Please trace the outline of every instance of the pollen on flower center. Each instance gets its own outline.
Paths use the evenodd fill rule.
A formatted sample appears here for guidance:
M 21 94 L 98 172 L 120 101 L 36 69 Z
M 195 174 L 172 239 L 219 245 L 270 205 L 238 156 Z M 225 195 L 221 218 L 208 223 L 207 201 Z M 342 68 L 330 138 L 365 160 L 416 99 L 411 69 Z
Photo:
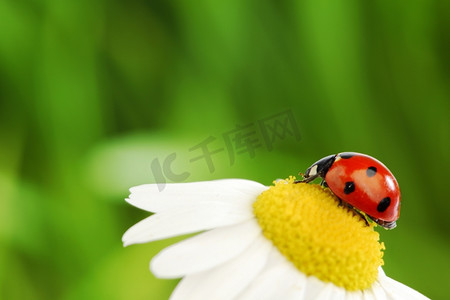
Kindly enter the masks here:
M 326 282 L 331 282 L 348 290 L 362 290 L 370 287 L 377 277 L 379 266 L 383 265 L 383 254 L 384 244 L 379 242 L 379 234 L 373 230 L 373 225 L 367 226 L 366 222 L 357 214 L 344 206 L 339 206 L 339 200 L 328 190 L 323 188 L 319 185 L 300 183 L 294 184 L 294 176 L 288 179 L 279 181 L 259 195 L 253 206 L 255 215 L 266 237 L 271 240 L 278 250 L 302 272 L 307 275 L 312 275 Z

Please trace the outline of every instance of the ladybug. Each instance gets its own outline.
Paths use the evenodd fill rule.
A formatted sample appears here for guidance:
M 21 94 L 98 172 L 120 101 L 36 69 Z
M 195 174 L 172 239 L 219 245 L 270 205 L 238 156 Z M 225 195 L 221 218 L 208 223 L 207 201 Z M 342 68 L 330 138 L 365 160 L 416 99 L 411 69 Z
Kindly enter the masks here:
M 386 166 L 376 159 L 368 155 L 352 152 L 345 152 L 337 154 L 329 155 L 319 160 L 309 167 L 303 175 L 304 179 L 296 182 L 309 183 L 318 177 L 322 178 L 322 185 L 328 186 L 336 196 L 351 207 L 363 212 L 371 219 L 386 229 L 392 229 L 396 227 L 396 221 L 399 217 L 400 209 L 400 190 L 396 179 Z

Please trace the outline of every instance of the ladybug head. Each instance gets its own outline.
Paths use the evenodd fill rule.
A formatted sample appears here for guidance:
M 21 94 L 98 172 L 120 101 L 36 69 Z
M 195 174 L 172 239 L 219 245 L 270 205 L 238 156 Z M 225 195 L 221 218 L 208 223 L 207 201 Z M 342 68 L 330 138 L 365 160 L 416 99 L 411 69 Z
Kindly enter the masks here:
M 312 181 L 318 177 L 324 177 L 335 160 L 336 156 L 337 155 L 333 154 L 325 157 L 319 160 L 312 165 L 308 168 L 303 176 L 305 178 L 301 181 L 303 182 L 308 182 Z

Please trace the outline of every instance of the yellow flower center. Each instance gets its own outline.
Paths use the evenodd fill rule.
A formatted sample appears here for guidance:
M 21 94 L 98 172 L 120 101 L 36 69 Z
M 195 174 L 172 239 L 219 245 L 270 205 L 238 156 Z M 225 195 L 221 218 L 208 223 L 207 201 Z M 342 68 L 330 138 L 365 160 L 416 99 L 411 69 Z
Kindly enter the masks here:
M 307 275 L 312 275 L 326 282 L 331 282 L 350 291 L 368 289 L 377 278 L 379 266 L 383 265 L 382 255 L 383 257 L 384 244 L 379 242 L 379 234 L 373 229 L 374 225 L 368 226 L 364 219 L 353 211 L 344 206 L 339 206 L 339 199 L 327 189 L 315 184 L 293 183 L 294 177 L 279 181 L 259 195 L 253 206 L 255 215 L 266 237 L 271 240 L 278 250 L 302 272 Z

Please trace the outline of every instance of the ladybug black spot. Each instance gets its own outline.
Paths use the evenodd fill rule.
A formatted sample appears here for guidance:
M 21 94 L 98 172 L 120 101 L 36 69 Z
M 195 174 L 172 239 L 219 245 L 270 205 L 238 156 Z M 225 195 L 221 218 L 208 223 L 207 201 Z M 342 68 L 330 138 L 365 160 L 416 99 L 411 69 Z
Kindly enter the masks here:
M 391 198 L 390 197 L 386 197 L 384 198 L 380 201 L 380 202 L 377 207 L 377 211 L 380 212 L 384 212 L 389 206 L 391 202 Z
M 346 182 L 345 185 L 344 192 L 345 194 L 349 194 L 353 192 L 355 190 L 355 186 L 354 182 Z
M 348 159 L 354 156 L 354 154 L 348 153 L 343 153 L 339 154 L 340 157 L 344 159 Z
M 368 177 L 372 177 L 376 175 L 377 172 L 377 168 L 372 166 L 370 167 L 366 170 L 366 173 Z

